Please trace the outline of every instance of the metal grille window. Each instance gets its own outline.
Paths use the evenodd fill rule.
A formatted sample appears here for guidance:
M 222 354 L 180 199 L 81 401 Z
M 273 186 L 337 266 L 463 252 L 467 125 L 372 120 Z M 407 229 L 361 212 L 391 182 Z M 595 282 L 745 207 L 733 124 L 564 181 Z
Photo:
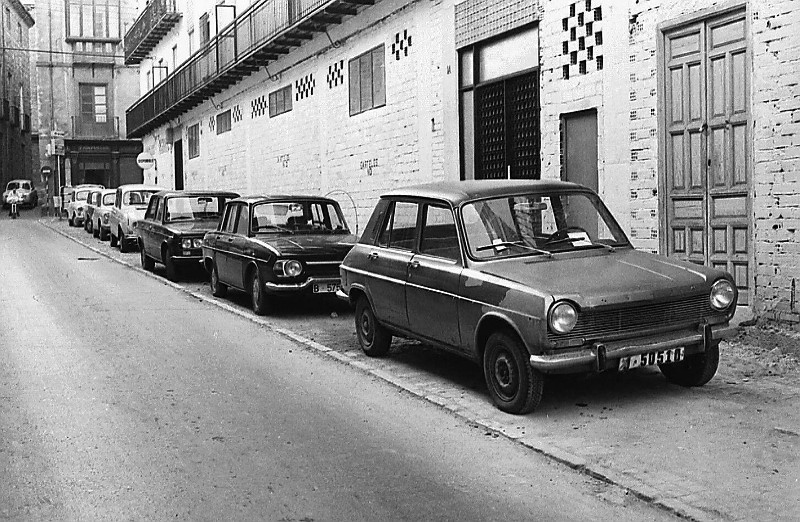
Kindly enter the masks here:
M 352 116 L 386 104 L 385 81 L 385 47 L 381 45 L 349 61 L 349 79 L 350 115 Z
M 105 85 L 86 84 L 80 84 L 79 88 L 81 111 L 81 119 L 86 122 L 101 123 L 107 123 L 108 119 L 108 111 L 107 88 Z
M 189 126 L 187 130 L 188 148 L 188 155 L 190 159 L 193 158 L 198 157 L 200 153 L 199 130 L 199 123 Z
M 120 20 L 119 3 L 112 0 L 67 0 L 67 18 L 68 38 L 97 38 L 120 39 Z
M 288 112 L 292 110 L 292 87 L 291 84 L 285 87 L 273 92 L 269 94 L 269 116 L 272 117 Z
M 216 131 L 218 135 L 230 131 L 232 127 L 231 124 L 231 110 L 226 111 L 221 113 L 216 116 Z

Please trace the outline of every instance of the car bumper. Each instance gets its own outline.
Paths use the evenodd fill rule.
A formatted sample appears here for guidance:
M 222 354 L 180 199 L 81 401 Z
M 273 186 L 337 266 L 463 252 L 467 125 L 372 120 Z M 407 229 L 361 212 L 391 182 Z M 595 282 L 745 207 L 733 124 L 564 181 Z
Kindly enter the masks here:
M 301 283 L 285 283 L 265 282 L 264 285 L 267 291 L 275 293 L 294 292 L 302 292 L 306 291 L 313 292 L 314 285 L 327 288 L 328 285 L 336 285 L 338 291 L 340 288 L 340 278 L 308 278 L 307 280 Z M 331 292 L 320 292 L 318 293 L 334 295 L 336 291 Z
M 711 343 L 736 336 L 738 331 L 734 326 L 724 325 L 701 325 L 695 330 L 681 330 L 663 334 L 604 343 L 598 342 L 588 347 L 555 354 L 530 355 L 530 365 L 543 373 L 571 373 L 589 371 L 597 372 L 617 367 L 619 358 L 682 347 L 687 348 L 686 354 L 699 353 L 706 350 Z

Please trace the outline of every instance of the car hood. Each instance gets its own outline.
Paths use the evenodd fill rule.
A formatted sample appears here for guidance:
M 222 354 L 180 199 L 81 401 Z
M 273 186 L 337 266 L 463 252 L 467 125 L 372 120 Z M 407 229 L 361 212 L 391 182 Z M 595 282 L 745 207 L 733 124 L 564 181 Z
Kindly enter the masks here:
M 572 300 L 582 307 L 602 306 L 702 293 L 709 290 L 714 281 L 722 276 L 723 272 L 706 267 L 630 249 L 625 249 L 614 252 L 593 251 L 580 255 L 571 254 L 567 257 L 558 254 L 549 259 L 525 257 L 491 263 L 479 269 L 483 272 L 540 290 L 556 299 Z
M 278 252 L 278 255 L 285 256 L 301 254 L 308 255 L 329 254 L 342 259 L 352 248 L 358 239 L 354 235 L 346 234 L 296 234 L 291 236 L 271 237 L 260 233 L 254 239 L 259 242 Z
M 201 236 L 208 232 L 217 229 L 218 219 L 211 219 L 209 220 L 189 221 L 169 223 L 163 226 L 170 232 L 174 234 L 191 234 Z

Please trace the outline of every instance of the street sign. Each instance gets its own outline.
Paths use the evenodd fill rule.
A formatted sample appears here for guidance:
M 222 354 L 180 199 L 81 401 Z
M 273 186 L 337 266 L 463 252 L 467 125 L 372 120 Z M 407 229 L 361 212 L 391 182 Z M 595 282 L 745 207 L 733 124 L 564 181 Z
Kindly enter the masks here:
M 42 177 L 46 178 L 50 176 L 52 173 L 52 168 L 49 166 L 44 166 L 42 167 L 41 168 L 41 173 Z
M 147 170 L 155 167 L 156 161 L 154 157 L 150 153 L 146 152 L 143 152 L 138 155 L 136 160 L 138 166 L 144 170 Z
M 65 153 L 65 145 L 64 138 L 53 138 L 51 141 L 51 150 L 53 155 L 59 156 L 63 156 Z
M 65 131 L 52 130 L 51 133 L 51 137 L 54 138 L 64 138 L 66 134 Z

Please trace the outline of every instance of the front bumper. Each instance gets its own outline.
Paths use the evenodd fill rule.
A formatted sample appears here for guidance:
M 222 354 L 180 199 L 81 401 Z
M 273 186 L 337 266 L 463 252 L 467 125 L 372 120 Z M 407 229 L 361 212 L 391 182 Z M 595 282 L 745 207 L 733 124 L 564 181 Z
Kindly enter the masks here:
M 737 336 L 737 328 L 727 324 L 715 325 L 702 324 L 694 331 L 685 329 L 667 333 L 605 343 L 599 342 L 593 344 L 589 347 L 552 354 L 530 355 L 530 365 L 543 373 L 562 373 L 597 372 L 617 367 L 620 358 L 685 346 L 687 355 L 704 352 L 712 342 Z
M 267 291 L 275 293 L 311 291 L 314 284 L 325 286 L 329 285 L 340 285 L 340 278 L 315 278 L 311 277 L 300 283 L 277 283 L 269 281 L 265 282 L 264 285 Z M 322 292 L 322 294 L 327 293 L 332 295 L 336 294 L 332 292 Z

